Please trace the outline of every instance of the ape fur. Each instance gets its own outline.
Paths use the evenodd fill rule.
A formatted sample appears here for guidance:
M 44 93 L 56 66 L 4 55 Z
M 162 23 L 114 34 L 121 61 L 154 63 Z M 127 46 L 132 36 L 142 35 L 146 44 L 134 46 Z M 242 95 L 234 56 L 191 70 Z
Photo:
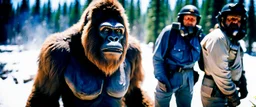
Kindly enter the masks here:
M 94 0 L 87 8 L 84 12 L 79 22 L 63 32 L 53 34 L 48 37 L 42 46 L 38 61 L 39 66 L 38 69 L 38 73 L 35 79 L 32 91 L 27 101 L 26 107 L 56 107 L 60 106 L 59 99 L 62 99 L 63 105 L 66 107 L 95 106 L 100 107 L 127 106 L 136 107 L 153 106 L 151 99 L 147 96 L 146 92 L 142 90 L 141 86 L 144 76 L 142 66 L 142 60 L 140 47 L 138 41 L 129 35 L 129 24 L 124 9 L 118 1 L 119 0 Z M 113 35 L 121 35 L 123 36 L 108 37 L 107 40 L 100 36 L 101 26 L 102 25 L 102 32 L 108 34 L 109 29 L 105 30 L 103 28 L 111 28 L 110 30 L 114 32 Z M 110 46 L 104 42 L 112 41 L 113 46 L 109 48 L 102 48 L 104 43 L 106 47 Z M 114 24 L 109 26 L 102 24 L 103 22 Z M 123 28 L 125 32 L 120 32 Z

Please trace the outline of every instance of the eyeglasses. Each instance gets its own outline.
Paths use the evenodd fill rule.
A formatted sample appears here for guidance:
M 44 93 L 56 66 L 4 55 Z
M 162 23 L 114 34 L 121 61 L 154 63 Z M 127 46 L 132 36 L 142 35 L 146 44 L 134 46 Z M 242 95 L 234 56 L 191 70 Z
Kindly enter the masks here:
M 228 15 L 226 19 L 227 22 L 234 22 L 238 23 L 239 22 L 240 24 L 241 20 L 241 16 L 237 15 Z

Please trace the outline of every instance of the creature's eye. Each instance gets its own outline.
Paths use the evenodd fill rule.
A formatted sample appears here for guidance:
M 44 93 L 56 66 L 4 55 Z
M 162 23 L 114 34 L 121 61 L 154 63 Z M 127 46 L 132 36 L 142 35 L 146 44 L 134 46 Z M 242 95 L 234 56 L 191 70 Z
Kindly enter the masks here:
M 122 33 L 120 29 L 116 29 L 116 33 L 120 34 L 121 33 Z
M 109 34 L 111 31 L 111 29 L 106 27 L 102 29 L 101 28 L 101 32 L 107 34 Z
M 123 34 L 124 32 L 124 30 L 122 29 L 117 29 L 114 31 L 118 34 Z
M 111 30 L 109 28 L 105 28 L 104 27 L 103 32 L 109 32 Z

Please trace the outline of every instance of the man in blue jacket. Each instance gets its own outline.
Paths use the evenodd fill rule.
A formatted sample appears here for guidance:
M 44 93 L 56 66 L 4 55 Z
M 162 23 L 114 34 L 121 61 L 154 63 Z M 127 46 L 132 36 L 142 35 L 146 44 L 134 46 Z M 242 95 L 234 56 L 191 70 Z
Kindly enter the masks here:
M 176 103 L 178 107 L 190 107 L 193 93 L 193 88 L 194 84 L 197 80 L 199 75 L 193 69 L 193 67 L 200 57 L 200 50 L 201 52 L 200 42 L 203 37 L 201 28 L 198 24 L 200 20 L 200 14 L 198 10 L 195 6 L 191 5 L 185 5 L 180 11 L 177 18 L 179 22 L 174 22 L 174 23 L 165 27 L 157 38 L 153 55 L 154 74 L 158 82 L 155 93 L 155 107 L 169 107 L 171 98 L 174 93 L 176 98 Z M 197 74 L 196 78 L 193 74 Z

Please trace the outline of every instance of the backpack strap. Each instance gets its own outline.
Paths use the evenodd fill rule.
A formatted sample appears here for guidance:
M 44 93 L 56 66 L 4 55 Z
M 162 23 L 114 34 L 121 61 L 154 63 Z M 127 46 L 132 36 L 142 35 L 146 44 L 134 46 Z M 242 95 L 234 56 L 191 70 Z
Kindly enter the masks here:
M 170 32 L 168 36 L 167 50 L 164 56 L 165 59 L 167 55 L 166 53 L 169 52 L 170 52 L 170 51 L 174 46 L 176 43 L 176 42 L 178 31 L 180 27 L 180 23 L 176 22 L 174 22 L 173 21 L 172 26 L 170 30 Z
M 168 37 L 168 41 L 169 41 L 167 45 L 168 45 L 167 48 L 167 52 L 170 52 L 170 49 L 172 49 L 176 43 L 177 36 L 180 29 L 180 25 L 181 26 L 179 22 L 174 22 L 173 21 L 172 26 L 170 30 L 169 36 Z M 198 36 L 199 42 L 201 42 L 205 35 L 202 34 L 202 27 L 200 25 L 196 25 L 197 29 L 198 29 L 196 33 L 197 38 Z M 166 54 L 163 56 L 166 57 Z M 202 53 L 201 51 L 200 54 Z M 200 57 L 201 59 L 201 56 Z
M 200 57 L 198 61 L 199 69 L 202 71 L 204 71 L 204 64 L 203 57 L 203 53 L 201 45 L 200 44 L 201 49 L 200 50 Z M 205 36 L 202 32 L 202 27 L 199 25 L 197 25 L 198 30 L 197 33 L 199 41 L 200 43 L 202 41 Z

